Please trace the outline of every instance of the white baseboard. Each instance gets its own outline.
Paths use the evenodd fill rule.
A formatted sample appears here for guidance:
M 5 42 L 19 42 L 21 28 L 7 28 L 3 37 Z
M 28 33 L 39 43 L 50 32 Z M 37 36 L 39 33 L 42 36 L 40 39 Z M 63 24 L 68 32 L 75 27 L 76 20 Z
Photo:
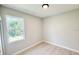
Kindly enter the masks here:
M 21 50 L 17 52 L 12 54 L 13 55 L 17 55 L 25 51 L 26 50 L 27 50 L 43 42 L 42 40 L 40 41 L 39 41 L 26 48 Z
M 62 48 L 69 50 L 74 52 L 79 53 L 79 51 L 71 48 L 60 45 L 52 42 L 48 41 L 45 40 L 44 42 L 54 45 L 55 45 Z

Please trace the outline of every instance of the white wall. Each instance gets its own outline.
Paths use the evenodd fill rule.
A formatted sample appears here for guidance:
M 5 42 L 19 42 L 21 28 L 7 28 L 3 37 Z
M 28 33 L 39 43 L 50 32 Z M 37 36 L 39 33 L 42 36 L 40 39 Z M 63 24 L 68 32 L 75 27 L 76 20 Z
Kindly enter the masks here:
M 43 23 L 44 23 L 43 25 L 44 29 L 43 27 L 44 35 L 44 39 L 50 42 L 61 45 L 62 46 L 77 50 L 79 51 L 79 9 L 77 10 L 76 10 L 62 14 L 50 17 L 44 19 Z
M 40 23 L 42 23 L 41 19 L 27 14 L 17 11 L 13 10 L 3 7 L 2 6 L 2 10 L 1 13 L 2 11 L 2 16 L 4 27 L 4 32 L 5 30 L 4 34 L 5 38 L 4 37 L 5 41 L 4 39 L 5 43 L 5 52 L 6 54 L 10 54 L 15 53 L 20 50 L 26 48 L 31 45 L 38 42 L 42 39 L 42 27 L 41 29 L 42 24 Z M 11 43 L 8 43 L 6 37 L 7 39 L 6 34 L 6 29 L 5 25 L 6 27 L 5 22 L 6 19 L 5 18 L 4 19 L 5 15 L 11 15 L 21 17 L 25 18 L 24 19 L 25 23 L 24 27 L 25 25 L 25 39 L 23 40 Z

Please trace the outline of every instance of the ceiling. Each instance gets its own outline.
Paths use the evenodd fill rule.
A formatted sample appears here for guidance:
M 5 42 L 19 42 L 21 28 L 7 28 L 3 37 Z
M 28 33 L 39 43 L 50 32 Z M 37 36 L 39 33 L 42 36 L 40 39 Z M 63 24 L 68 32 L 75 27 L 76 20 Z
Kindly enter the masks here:
M 43 4 L 4 4 L 2 5 L 13 9 L 19 10 L 19 11 L 27 13 L 35 16 L 43 18 L 46 17 L 58 14 L 65 12 L 67 12 L 71 10 L 79 8 L 79 5 L 75 4 L 49 4 L 49 8 L 48 9 L 44 9 L 40 6 Z

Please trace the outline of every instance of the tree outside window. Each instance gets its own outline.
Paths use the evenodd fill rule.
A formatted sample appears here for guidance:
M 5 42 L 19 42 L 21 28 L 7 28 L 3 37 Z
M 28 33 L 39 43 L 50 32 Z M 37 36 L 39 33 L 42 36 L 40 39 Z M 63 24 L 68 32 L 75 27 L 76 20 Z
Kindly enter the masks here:
M 10 16 L 6 16 L 6 20 L 8 32 L 9 42 L 15 42 L 13 41 L 23 40 L 24 38 L 24 19 L 22 18 Z

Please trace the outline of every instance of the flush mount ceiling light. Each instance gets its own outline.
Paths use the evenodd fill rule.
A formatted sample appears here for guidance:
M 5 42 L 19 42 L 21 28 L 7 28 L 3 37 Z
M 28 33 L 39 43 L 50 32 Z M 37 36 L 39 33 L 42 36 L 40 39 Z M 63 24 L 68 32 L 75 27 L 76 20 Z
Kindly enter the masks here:
M 49 8 L 49 4 L 44 4 L 43 3 L 42 8 L 46 9 Z

